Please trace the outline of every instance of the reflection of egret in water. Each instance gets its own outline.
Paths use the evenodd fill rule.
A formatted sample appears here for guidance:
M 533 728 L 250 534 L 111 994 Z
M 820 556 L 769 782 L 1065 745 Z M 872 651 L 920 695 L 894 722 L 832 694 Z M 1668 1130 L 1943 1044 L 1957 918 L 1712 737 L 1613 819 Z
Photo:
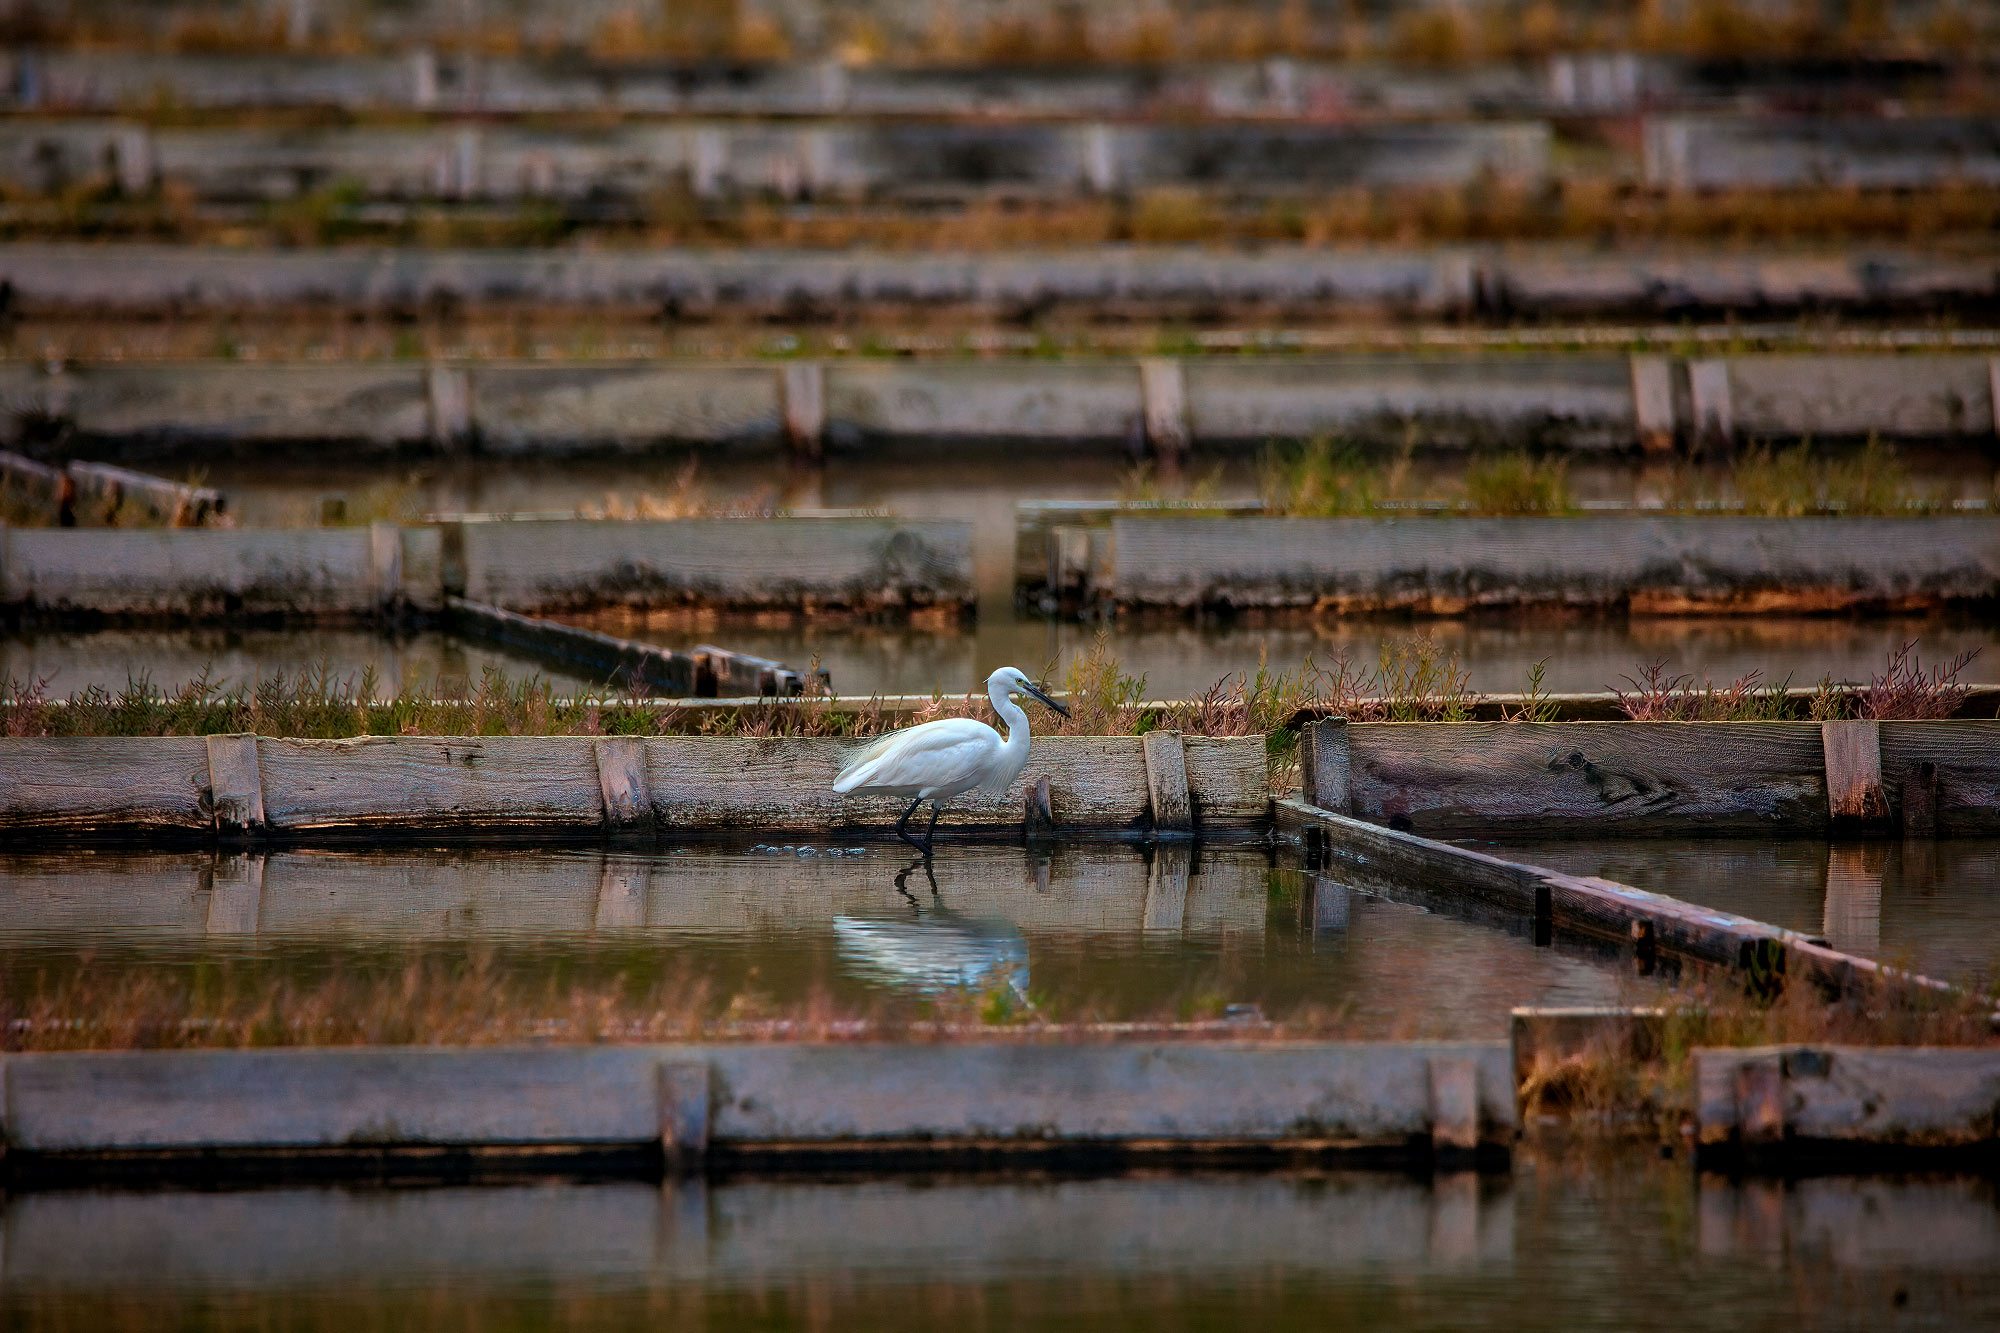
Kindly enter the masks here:
M 908 889 L 907 880 L 915 864 L 896 876 L 897 889 L 909 903 L 909 914 L 895 918 L 835 917 L 833 923 L 841 958 L 859 977 L 928 996 L 954 990 L 978 990 L 1001 982 L 1026 1004 L 1029 973 L 1027 941 L 1011 920 L 971 918 L 952 912 L 936 900 L 935 881 L 931 887 L 932 902 L 926 907 Z

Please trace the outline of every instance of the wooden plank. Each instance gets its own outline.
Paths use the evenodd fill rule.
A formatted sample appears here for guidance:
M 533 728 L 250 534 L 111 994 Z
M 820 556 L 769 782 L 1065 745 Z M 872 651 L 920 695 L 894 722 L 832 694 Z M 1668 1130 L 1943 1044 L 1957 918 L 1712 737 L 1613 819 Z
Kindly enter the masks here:
M 1190 798 L 1195 825 L 1268 821 L 1271 810 L 1269 757 L 1265 737 L 1259 734 L 1239 737 L 1183 736 L 1182 746 Z
M 628 683 L 672 694 L 688 694 L 696 692 L 697 663 L 694 656 L 538 617 L 523 615 L 484 603 L 448 595 L 445 604 L 449 623 L 455 632 L 491 642 L 570 670 L 588 673 L 608 684 Z
M 224 838 L 253 837 L 264 831 L 265 815 L 256 738 L 253 734 L 210 735 L 205 738 L 209 771 L 208 787 L 216 832 Z
M 1949 721 L 1887 721 L 1880 723 L 1880 747 L 1883 776 L 1898 783 L 1926 763 L 1935 774 L 1935 827 L 1939 834 L 1954 836 L 1983 836 L 2000 834 L 2000 721 L 1953 720 Z
M 1455 616 L 1478 608 L 1535 605 L 1621 609 L 1644 614 L 1761 614 L 1859 609 L 1906 610 L 2000 597 L 2000 521 L 1989 515 L 1764 518 L 1751 516 L 1623 514 L 1547 517 L 1186 517 L 1155 514 L 1112 517 L 1109 568 L 1092 574 L 1094 597 L 1134 608 L 1295 607 L 1344 614 L 1378 610 Z
M 647 737 L 648 782 L 662 826 L 677 830 L 741 828 L 747 820 L 765 827 L 788 829 L 887 829 L 908 803 L 880 797 L 841 796 L 830 790 L 836 774 L 861 743 L 831 738 Z M 1018 830 L 1028 791 L 1044 776 L 1050 780 L 1050 805 L 1056 824 L 1066 829 L 1142 831 L 1149 827 L 1149 799 L 1140 737 L 1035 737 L 1024 773 L 1003 793 L 969 792 L 952 803 L 941 827 L 943 837 L 952 827 Z
M 1552 1064 L 1577 1055 L 1599 1058 L 1609 1056 L 1644 1062 L 1658 1059 L 1663 1049 L 1667 1012 L 1662 1008 L 1642 1006 L 1523 1006 L 1511 1010 L 1510 1025 L 1514 1066 L 1519 1079 L 1538 1064 Z
M 1194 821 L 1182 735 L 1176 731 L 1156 730 L 1141 736 L 1141 744 L 1153 829 L 1156 835 L 1185 836 L 1192 833 Z
M 466 597 L 521 612 L 541 614 L 625 605 L 649 608 L 689 603 L 739 606 L 834 607 L 892 610 L 917 606 L 971 604 L 973 594 L 970 523 L 954 520 L 718 518 L 647 521 L 524 520 L 463 525 Z
M 606 830 L 614 835 L 649 836 L 654 832 L 656 820 L 653 803 L 647 783 L 644 741 L 638 737 L 605 737 L 593 744 Z
M 259 739 L 267 819 L 273 831 L 333 833 L 362 830 L 445 831 L 475 829 L 496 833 L 600 833 L 604 826 L 603 801 L 591 737 L 367 737 L 338 740 Z
M 1421 832 L 1479 832 L 1501 825 L 1525 829 L 1819 829 L 1828 822 L 1819 727 L 1809 723 L 1626 723 L 1366 723 L 1347 726 L 1351 806 L 1356 815 Z
M 1693 1052 L 1698 1085 L 1697 1138 L 1703 1147 L 1823 1148 L 1828 1146 L 1957 1149 L 1996 1143 L 1995 1105 L 2000 1105 L 2000 1048 L 1776 1046 L 1753 1048 L 1704 1049 Z M 1733 1104 L 1720 1093 L 1726 1085 L 1740 1091 Z
M 1339 814 L 1352 813 L 1350 786 L 1350 757 L 1347 734 L 1347 721 L 1343 718 L 1329 718 L 1308 723 L 1301 729 L 1302 769 L 1302 795 L 1307 804 Z
M 31 604 L 44 614 L 226 618 L 249 616 L 347 617 L 373 614 L 377 607 L 369 531 L 361 529 L 80 528 L 76 529 L 13 529 L 9 535 L 4 601 Z
M 1437 842 L 1287 800 L 1276 803 L 1281 830 L 1319 829 L 1324 836 L 1323 856 L 1329 868 L 1338 867 L 1344 877 L 1360 888 L 1416 884 L 1431 887 L 1503 918 L 1533 917 L 1542 880 L 1537 869 L 1472 850 Z
M 1871 720 L 1831 720 L 1820 723 L 1825 763 L 1830 817 L 1838 821 L 1878 821 L 1888 817 L 1889 808 L 1883 785 L 1878 723 Z
M 25 737 L 0 740 L 0 829 L 16 834 L 130 837 L 213 833 L 214 819 L 205 797 L 211 782 L 207 744 L 200 737 Z
M 1280 801 L 1277 806 L 1279 829 L 1297 833 L 1316 832 L 1310 850 L 1356 885 L 1395 899 L 1421 898 L 1426 905 L 1447 905 L 1475 919 L 1534 923 L 1538 932 L 1623 944 L 1641 942 L 1655 957 L 1666 956 L 1737 970 L 1750 984 L 1769 989 L 1800 980 L 1831 994 L 1939 995 L 1951 991 L 1945 984 L 1813 944 L 1792 931 L 1604 879 L 1567 875 L 1323 811 L 1298 801 Z
M 1027 1043 L 870 1043 L 494 1048 L 299 1048 L 279 1050 L 48 1053 L 5 1056 L 11 1147 L 29 1154 L 249 1148 L 354 1148 L 438 1145 L 632 1145 L 695 1142 L 705 1069 L 708 1147 L 996 1142 L 1164 1145 L 1202 1142 L 1397 1146 L 1431 1133 L 1431 1064 L 1451 1063 L 1461 1099 L 1466 1068 L 1483 1139 L 1511 1141 L 1516 1121 L 1508 1050 L 1503 1042 L 1322 1043 L 1050 1042 Z
M 337 740 L 257 739 L 254 774 L 226 738 L 214 743 L 226 760 L 224 797 L 248 817 L 252 778 L 262 794 L 262 818 L 272 832 L 341 834 L 364 831 L 596 834 L 606 831 L 606 808 L 617 810 L 614 831 L 643 833 L 645 816 L 686 829 L 740 828 L 746 820 L 792 829 L 886 828 L 902 812 L 895 802 L 834 795 L 830 784 L 856 743 L 826 738 L 655 737 L 622 741 L 584 736 L 463 737 L 370 736 Z M 59 836 L 137 836 L 160 830 L 216 832 L 208 740 L 112 737 L 0 740 L 0 828 Z M 1140 736 L 1037 738 L 1023 776 L 1005 793 L 971 793 L 954 803 L 950 822 L 973 827 L 1018 829 L 1030 793 L 1047 778 L 1050 815 L 1065 829 L 1139 832 L 1151 827 L 1152 799 Z M 1211 739 L 1188 747 L 1187 769 L 1195 819 L 1213 827 L 1261 822 L 1269 811 L 1261 737 Z M 610 745 L 616 783 L 608 791 L 599 755 Z M 620 746 L 643 749 L 643 767 Z

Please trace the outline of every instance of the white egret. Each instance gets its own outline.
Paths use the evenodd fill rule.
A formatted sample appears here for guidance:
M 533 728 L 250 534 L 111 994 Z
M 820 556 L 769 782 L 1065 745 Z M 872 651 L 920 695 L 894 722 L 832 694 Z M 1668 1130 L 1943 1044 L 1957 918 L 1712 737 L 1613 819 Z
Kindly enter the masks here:
M 1067 718 L 1070 713 L 1015 668 L 1003 666 L 987 678 L 988 696 L 995 713 L 1009 726 L 1005 741 L 993 727 L 971 718 L 943 719 L 887 734 L 867 746 L 844 766 L 833 785 L 835 793 L 911 797 L 911 803 L 896 824 L 897 836 L 927 855 L 943 805 L 973 788 L 1002 791 L 1018 777 L 1027 763 L 1030 740 L 1028 718 L 1010 696 L 1017 691 L 1030 696 Z M 925 800 L 933 804 L 933 814 L 922 842 L 908 833 L 907 822 Z

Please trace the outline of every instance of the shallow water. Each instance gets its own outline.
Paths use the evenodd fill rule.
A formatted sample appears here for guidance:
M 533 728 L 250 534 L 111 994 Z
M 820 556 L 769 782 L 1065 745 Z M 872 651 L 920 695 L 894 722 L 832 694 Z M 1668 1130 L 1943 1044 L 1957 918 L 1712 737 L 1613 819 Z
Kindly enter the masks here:
M 247 985 L 313 980 L 334 971 L 394 977 L 406 962 L 479 958 L 509 978 L 558 985 L 614 978 L 700 990 L 712 1014 L 740 995 L 751 1011 L 781 1013 L 825 998 L 850 1009 L 917 1008 L 947 992 L 993 995 L 1058 1018 L 1171 1019 L 1217 1016 L 1240 1004 L 1278 1020 L 1316 1010 L 1356 1036 L 1502 1036 L 1512 1005 L 1614 1003 L 1637 985 L 1621 969 L 1512 935 L 1364 894 L 1278 864 L 1261 847 L 1145 848 L 1108 843 L 1063 844 L 1044 854 L 950 841 L 947 826 L 932 888 L 919 865 L 880 844 L 671 849 L 655 854 L 572 850 L 214 853 L 58 851 L 0 856 L 0 986 L 18 998 L 78 975 L 97 985 L 133 972 L 201 978 L 227 963 Z
M 1457 658 L 1474 690 L 1491 694 L 1523 690 L 1530 666 L 1543 661 L 1548 691 L 1624 689 L 1643 664 L 1665 658 L 1674 672 L 1705 673 L 1720 684 L 1759 670 L 1767 683 L 1811 684 L 1824 676 L 1857 682 L 1882 669 L 1889 652 L 1914 637 L 1926 665 L 1974 648 L 1981 651 L 1963 679 L 1988 680 L 2000 675 L 2000 624 L 1958 619 L 1705 618 L 1548 620 L 1524 617 L 1462 621 L 1365 620 L 1254 627 L 1188 623 L 1114 624 L 1103 631 L 1126 672 L 1144 676 L 1149 698 L 1193 698 L 1230 673 L 1254 673 L 1263 659 L 1275 670 L 1296 670 L 1308 655 L 1325 667 L 1344 651 L 1360 668 L 1372 669 L 1384 644 L 1427 633 Z M 45 680 L 58 699 L 94 685 L 115 691 L 143 672 L 160 688 L 176 688 L 208 669 L 212 678 L 238 683 L 325 666 L 339 679 L 356 680 L 372 666 L 383 695 L 440 678 L 476 682 L 487 665 L 520 677 L 538 673 L 562 690 L 600 688 L 605 684 L 477 643 L 437 634 L 385 637 L 358 630 L 28 630 L 0 636 L 0 679 Z M 1004 607 L 963 628 L 726 623 L 700 629 L 656 631 L 606 623 L 611 632 L 684 649 L 708 642 L 805 667 L 816 657 L 841 693 L 964 693 L 1001 664 L 1063 680 L 1070 664 L 1092 650 L 1099 627 L 1016 616 Z
M 234 1193 L 84 1191 L 13 1196 L 0 1205 L 0 1319 L 18 1328 L 256 1327 L 502 1327 L 1147 1328 L 1387 1326 L 1400 1328 L 1979 1327 L 2000 1318 L 2000 1211 L 1991 1181 L 1959 1177 L 1735 1182 L 1645 1155 L 1550 1157 L 1524 1151 L 1511 1176 L 1332 1173 L 1313 1177 L 1198 1175 L 1000 1182 L 944 1178 L 839 1183 L 745 1180 L 667 1187 L 624 1182 L 415 1189 L 279 1189 Z
M 1499 855 L 1577 874 L 1600 876 L 1825 938 L 1833 947 L 1865 957 L 1898 963 L 1944 979 L 1988 978 L 2000 974 L 2000 839 L 1839 842 L 1791 838 L 1644 838 L 1464 841 Z

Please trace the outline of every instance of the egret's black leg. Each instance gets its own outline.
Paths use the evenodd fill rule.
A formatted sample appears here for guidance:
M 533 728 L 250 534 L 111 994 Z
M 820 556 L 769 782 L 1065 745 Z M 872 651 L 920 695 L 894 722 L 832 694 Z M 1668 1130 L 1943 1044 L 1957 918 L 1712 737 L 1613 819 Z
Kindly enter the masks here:
M 917 797 L 894 826 L 897 837 L 928 856 L 929 848 L 925 843 L 920 843 L 908 832 L 907 825 L 908 821 L 922 803 L 923 798 Z
M 941 811 L 941 805 L 933 802 L 933 811 L 922 845 L 926 858 L 932 854 L 932 840 Z

